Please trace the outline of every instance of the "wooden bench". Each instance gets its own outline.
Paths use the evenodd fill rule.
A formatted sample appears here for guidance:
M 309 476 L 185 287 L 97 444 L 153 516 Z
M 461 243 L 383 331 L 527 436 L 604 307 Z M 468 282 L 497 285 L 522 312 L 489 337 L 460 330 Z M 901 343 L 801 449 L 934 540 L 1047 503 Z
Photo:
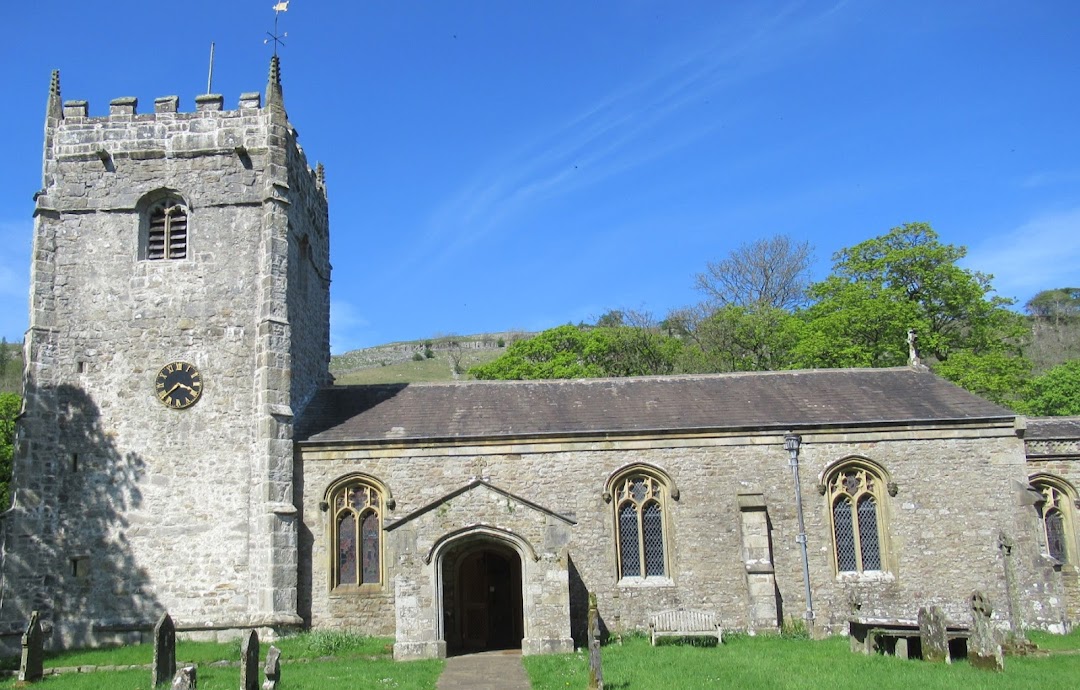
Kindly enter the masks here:
M 921 641 L 918 621 L 897 619 L 889 620 L 866 620 L 850 619 L 849 624 L 850 651 L 867 654 L 880 653 L 905 658 L 921 658 Z M 966 644 L 971 630 L 961 626 L 948 626 L 946 631 L 950 649 L 950 655 L 957 658 L 966 655 Z
M 714 614 L 702 611 L 679 609 L 660 612 L 651 616 L 649 624 L 651 644 L 655 647 L 657 638 L 662 636 L 675 637 L 698 637 L 703 636 L 716 637 L 718 644 L 722 644 L 722 629 Z

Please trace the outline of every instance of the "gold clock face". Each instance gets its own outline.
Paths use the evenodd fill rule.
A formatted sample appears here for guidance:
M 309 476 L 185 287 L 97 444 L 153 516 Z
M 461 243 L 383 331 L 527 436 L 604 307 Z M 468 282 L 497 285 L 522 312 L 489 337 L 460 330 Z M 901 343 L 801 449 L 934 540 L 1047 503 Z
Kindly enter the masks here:
M 181 361 L 168 363 L 158 371 L 155 382 L 155 389 L 158 399 L 166 406 L 175 409 L 183 409 L 189 407 L 199 400 L 201 396 L 203 384 L 201 373 L 194 365 Z

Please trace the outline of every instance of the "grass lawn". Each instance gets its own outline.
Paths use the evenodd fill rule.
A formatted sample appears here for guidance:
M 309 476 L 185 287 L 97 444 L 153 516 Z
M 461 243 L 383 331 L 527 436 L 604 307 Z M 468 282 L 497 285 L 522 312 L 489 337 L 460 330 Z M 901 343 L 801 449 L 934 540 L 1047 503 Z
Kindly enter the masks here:
M 622 646 L 614 644 L 602 648 L 606 690 L 690 690 L 721 687 L 780 689 L 825 688 L 829 690 L 862 689 L 871 684 L 876 690 L 995 689 L 1076 687 L 1080 672 L 1080 653 L 1006 658 L 1006 672 L 999 674 L 976 670 L 961 660 L 949 666 L 883 656 L 867 656 L 850 653 L 846 637 L 817 641 L 797 640 L 768 636 L 753 637 L 730 635 L 722 647 L 667 643 L 653 649 L 644 637 L 629 637 Z M 390 639 L 316 631 L 275 641 L 283 656 L 282 677 L 282 690 L 384 689 L 432 690 L 443 668 L 443 661 L 393 662 L 390 652 Z M 239 668 L 209 666 L 214 660 L 238 660 L 239 642 L 225 644 L 178 642 L 178 661 L 198 663 L 199 690 L 234 690 L 239 684 Z M 581 653 L 523 658 L 534 690 L 583 689 L 587 686 L 587 655 Z M 149 670 L 68 673 L 47 677 L 39 686 L 59 690 L 146 690 L 149 680 Z M 148 645 L 58 653 L 49 657 L 45 666 L 150 664 L 153 649 Z M 1066 637 L 1032 632 L 1031 637 L 1042 649 L 1080 651 L 1080 630 Z M 16 687 L 14 678 L 0 682 L 0 688 Z
M 817 641 L 787 639 L 770 636 L 730 636 L 722 647 L 667 644 L 652 648 L 646 638 L 628 638 L 623 645 L 606 645 L 602 651 L 605 690 L 690 690 L 720 687 L 778 689 L 826 688 L 830 690 L 863 690 L 868 686 L 878 690 L 930 690 L 1077 687 L 1080 682 L 1080 655 L 1054 655 L 1042 657 L 1006 657 L 1005 672 L 1000 674 L 977 670 L 962 660 L 948 666 L 876 655 L 851 654 L 846 636 Z M 581 688 L 587 687 L 587 655 L 578 653 L 570 655 L 525 657 L 525 664 L 534 690 Z M 1080 633 L 1064 637 L 1034 636 L 1037 643 L 1053 638 L 1059 648 L 1080 649 Z
M 387 638 L 373 638 L 341 633 L 315 632 L 284 638 L 273 643 L 282 651 L 282 690 L 305 689 L 319 690 L 370 689 L 432 690 L 444 665 L 441 660 L 406 662 L 394 662 L 391 657 L 391 641 Z M 239 667 L 211 667 L 210 663 L 221 660 L 239 661 L 240 641 L 225 644 L 180 641 L 177 645 L 177 666 L 192 662 L 198 665 L 198 686 L 200 690 L 235 690 L 239 685 Z M 150 670 L 102 671 L 90 673 L 68 673 L 46 677 L 39 687 L 61 690 L 147 690 L 150 678 Z M 152 648 L 149 644 L 114 648 L 65 652 L 48 656 L 45 667 L 149 664 L 152 660 Z M 0 682 L 0 688 L 16 687 L 14 678 Z M 259 647 L 264 658 L 269 645 L 265 642 Z M 288 663 L 301 659 L 308 663 Z M 9 659 L 4 667 L 12 667 Z

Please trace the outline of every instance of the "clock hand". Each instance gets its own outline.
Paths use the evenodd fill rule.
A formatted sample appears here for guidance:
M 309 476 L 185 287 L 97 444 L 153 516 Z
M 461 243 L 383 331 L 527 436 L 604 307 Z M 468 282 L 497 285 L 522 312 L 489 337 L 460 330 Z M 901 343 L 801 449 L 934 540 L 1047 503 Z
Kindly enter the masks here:
M 191 387 L 181 383 L 177 383 L 176 385 L 194 394 L 195 390 Z
M 166 390 L 165 396 L 171 395 L 177 388 L 181 387 L 181 383 L 175 383 L 167 392 Z

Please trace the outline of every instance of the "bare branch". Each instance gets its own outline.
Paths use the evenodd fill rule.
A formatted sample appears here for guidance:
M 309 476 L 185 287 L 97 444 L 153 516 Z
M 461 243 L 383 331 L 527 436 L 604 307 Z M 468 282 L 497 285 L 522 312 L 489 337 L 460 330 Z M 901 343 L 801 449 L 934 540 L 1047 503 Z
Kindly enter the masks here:
M 808 242 L 795 242 L 786 235 L 778 235 L 771 238 L 758 240 L 742 245 L 721 261 L 708 263 L 705 272 L 697 275 L 695 281 L 697 289 L 706 294 L 710 300 L 720 306 L 728 304 L 750 308 L 761 306 L 768 306 L 790 310 L 805 303 L 805 290 L 808 284 L 808 271 L 812 258 L 813 249 Z

